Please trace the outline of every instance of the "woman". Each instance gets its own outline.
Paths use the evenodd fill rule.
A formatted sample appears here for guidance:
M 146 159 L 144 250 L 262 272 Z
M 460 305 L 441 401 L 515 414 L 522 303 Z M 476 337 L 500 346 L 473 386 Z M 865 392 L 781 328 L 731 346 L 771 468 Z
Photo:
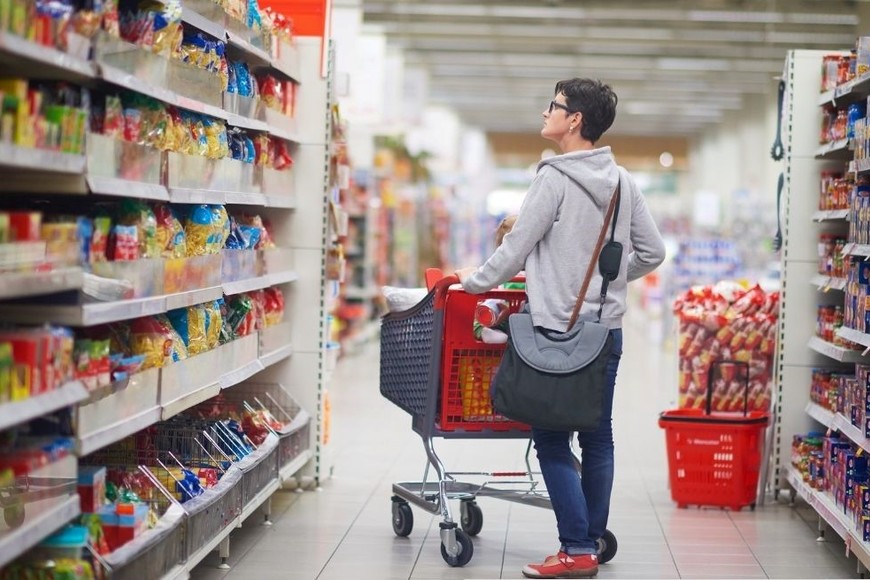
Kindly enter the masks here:
M 613 391 L 622 348 L 622 319 L 625 312 L 626 284 L 651 272 L 665 259 L 664 244 L 643 197 L 630 174 L 616 164 L 609 147 L 595 148 L 595 144 L 615 120 L 617 97 L 610 87 L 598 81 L 577 78 L 556 83 L 554 98 L 543 113 L 544 125 L 540 135 L 558 144 L 563 154 L 541 161 L 512 230 L 483 266 L 456 271 L 466 292 L 481 293 L 490 290 L 525 269 L 528 301 L 534 325 L 561 332 L 565 331 L 609 203 L 619 183 L 622 197 L 616 228 L 616 240 L 625 247 L 619 277 L 610 284 L 601 320 L 613 335 L 614 347 L 608 366 L 608 382 L 601 422 L 596 431 L 577 434 L 582 453 L 582 474 L 577 473 L 570 447 L 571 433 L 532 428 L 532 436 L 557 521 L 560 546 L 557 554 L 522 569 L 525 576 L 535 578 L 573 578 L 594 576 L 598 571 L 597 542 L 606 529 L 614 470 L 612 428 Z M 580 314 L 597 313 L 600 303 L 601 276 L 596 269 Z

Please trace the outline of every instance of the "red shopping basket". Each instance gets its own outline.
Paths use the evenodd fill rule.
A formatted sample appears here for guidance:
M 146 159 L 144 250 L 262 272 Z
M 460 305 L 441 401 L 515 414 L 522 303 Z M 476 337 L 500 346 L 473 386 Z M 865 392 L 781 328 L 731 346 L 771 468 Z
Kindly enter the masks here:
M 705 410 L 691 409 L 670 410 L 661 414 L 658 425 L 665 430 L 669 467 L 669 478 L 672 498 L 681 509 L 690 505 L 727 507 L 737 511 L 748 505 L 754 509 L 764 441 L 764 432 L 769 423 L 769 413 L 759 411 L 747 412 L 749 372 L 748 364 L 736 361 L 719 361 L 710 366 L 708 376 L 707 405 Z M 726 365 L 744 369 L 746 389 L 743 414 L 727 413 L 710 413 L 714 369 Z

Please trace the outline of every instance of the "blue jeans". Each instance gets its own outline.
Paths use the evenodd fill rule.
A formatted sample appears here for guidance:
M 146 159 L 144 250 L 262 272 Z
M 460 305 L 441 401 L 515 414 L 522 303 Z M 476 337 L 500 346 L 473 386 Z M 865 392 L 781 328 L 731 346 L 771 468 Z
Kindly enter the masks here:
M 582 468 L 579 474 L 570 446 L 571 432 L 532 428 L 532 435 L 544 480 L 546 484 L 557 521 L 561 551 L 574 555 L 597 553 L 597 542 L 606 529 L 614 474 L 614 447 L 612 433 L 612 413 L 614 388 L 618 367 L 622 352 L 622 330 L 615 329 L 610 331 L 613 338 L 613 349 L 607 368 L 607 384 L 603 402 L 602 419 L 597 431 L 578 433 L 578 442 L 581 449 Z

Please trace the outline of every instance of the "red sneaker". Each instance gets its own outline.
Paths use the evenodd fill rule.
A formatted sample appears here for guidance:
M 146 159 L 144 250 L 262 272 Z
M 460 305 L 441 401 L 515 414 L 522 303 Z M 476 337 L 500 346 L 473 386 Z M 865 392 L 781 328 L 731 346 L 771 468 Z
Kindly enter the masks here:
M 588 578 L 596 576 L 598 572 L 598 556 L 594 554 L 576 555 L 572 556 L 560 551 L 557 555 L 550 556 L 541 564 L 529 564 L 523 568 L 522 573 L 529 578 Z

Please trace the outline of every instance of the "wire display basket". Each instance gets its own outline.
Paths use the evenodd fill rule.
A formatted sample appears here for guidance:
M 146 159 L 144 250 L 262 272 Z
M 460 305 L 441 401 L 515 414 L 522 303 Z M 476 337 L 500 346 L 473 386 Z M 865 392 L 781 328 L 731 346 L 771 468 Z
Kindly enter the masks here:
M 277 459 L 277 467 L 279 472 L 299 457 L 304 452 L 310 449 L 310 417 L 282 385 L 274 383 L 260 383 L 248 382 L 224 391 L 221 396 L 239 408 L 247 408 L 251 410 L 266 410 L 276 419 L 284 424 L 283 428 L 274 431 L 278 438 Z
M 152 434 L 153 440 L 158 449 L 172 454 L 202 479 L 212 479 L 214 485 L 195 497 L 183 498 L 183 508 L 187 515 L 186 558 L 190 557 L 205 546 L 229 526 L 236 524 L 242 509 L 241 474 L 227 455 L 222 450 L 218 437 L 220 432 L 212 423 L 180 416 L 156 426 Z
M 163 468 L 156 449 L 149 446 L 147 438 L 141 434 L 98 451 L 82 459 L 81 463 L 106 467 L 110 479 L 125 478 L 136 481 L 136 493 L 142 501 L 148 504 L 150 509 L 160 517 L 157 525 L 101 559 L 110 578 L 158 580 L 186 559 L 185 546 L 186 529 L 184 511 L 169 491 L 175 483 L 168 469 Z

